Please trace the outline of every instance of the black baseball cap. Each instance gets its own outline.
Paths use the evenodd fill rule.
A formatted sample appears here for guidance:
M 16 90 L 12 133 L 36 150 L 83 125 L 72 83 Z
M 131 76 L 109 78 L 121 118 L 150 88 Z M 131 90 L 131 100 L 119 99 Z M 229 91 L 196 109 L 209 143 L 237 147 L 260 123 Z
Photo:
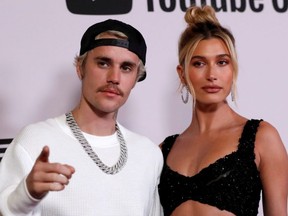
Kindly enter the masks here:
M 142 35 L 139 31 L 130 25 L 120 21 L 112 19 L 108 19 L 108 20 L 101 22 L 95 24 L 89 27 L 83 35 L 81 40 L 80 55 L 82 55 L 86 52 L 95 48 L 99 46 L 117 46 L 126 48 L 130 51 L 136 54 L 142 61 L 145 66 L 146 60 L 146 54 L 147 48 L 144 37 Z M 128 38 L 128 40 L 106 38 L 100 39 L 95 39 L 95 37 L 101 33 L 110 30 L 118 31 L 125 34 Z M 146 77 L 146 71 L 144 75 L 137 81 L 143 81 Z

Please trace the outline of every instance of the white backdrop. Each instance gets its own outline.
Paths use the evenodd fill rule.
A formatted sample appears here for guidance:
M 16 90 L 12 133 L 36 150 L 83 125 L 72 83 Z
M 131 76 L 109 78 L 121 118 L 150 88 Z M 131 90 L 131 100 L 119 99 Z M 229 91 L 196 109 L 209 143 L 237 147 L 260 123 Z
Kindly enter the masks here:
M 118 19 L 131 24 L 139 29 L 143 34 L 148 45 L 147 64 L 148 75 L 145 81 L 137 84 L 125 106 L 120 111 L 118 119 L 123 125 L 149 137 L 158 144 L 168 135 L 181 132 L 190 121 L 191 104 L 183 105 L 178 90 L 178 78 L 175 70 L 177 63 L 177 44 L 178 38 L 185 25 L 183 18 L 184 13 L 180 7 L 180 1 L 189 6 L 190 2 L 212 4 L 215 0 L 208 1 L 168 0 L 134 0 L 131 9 L 128 13 L 120 15 L 84 15 L 74 14 L 69 11 L 64 0 L 49 0 L 44 1 L 32 0 L 25 1 L 15 0 L 0 0 L 0 106 L 0 138 L 13 138 L 24 125 L 58 115 L 70 110 L 75 106 L 79 99 L 80 83 L 77 78 L 73 63 L 74 56 L 78 53 L 80 41 L 83 33 L 91 24 L 110 18 Z M 286 87 L 288 78 L 287 68 L 288 32 L 287 26 L 288 16 L 288 0 L 236 0 L 236 7 L 244 6 L 243 12 L 232 11 L 231 4 L 234 0 L 217 1 L 218 6 L 227 5 L 227 11 L 222 10 L 217 13 L 220 21 L 232 30 L 236 39 L 240 67 L 238 83 L 238 107 L 234 108 L 241 114 L 249 118 L 262 118 L 275 126 L 278 130 L 287 148 L 288 142 L 287 130 L 288 126 L 287 112 L 288 108 Z M 254 12 L 252 3 L 257 7 L 263 7 L 260 12 Z M 116 0 L 114 5 L 121 4 L 121 0 Z M 153 11 L 148 11 L 148 2 L 149 7 L 153 6 Z M 164 6 L 172 8 L 169 13 Z

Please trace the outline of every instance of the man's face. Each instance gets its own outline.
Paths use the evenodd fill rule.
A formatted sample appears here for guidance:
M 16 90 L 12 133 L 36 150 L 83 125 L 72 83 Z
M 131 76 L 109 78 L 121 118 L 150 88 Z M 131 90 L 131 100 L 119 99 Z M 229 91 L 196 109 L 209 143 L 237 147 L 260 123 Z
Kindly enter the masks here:
M 137 55 L 124 48 L 115 46 L 99 46 L 88 52 L 85 62 L 82 67 L 77 68 L 78 73 L 82 78 L 82 102 L 89 106 L 95 111 L 103 114 L 114 113 L 126 102 L 130 93 L 136 82 L 137 72 L 140 60 Z

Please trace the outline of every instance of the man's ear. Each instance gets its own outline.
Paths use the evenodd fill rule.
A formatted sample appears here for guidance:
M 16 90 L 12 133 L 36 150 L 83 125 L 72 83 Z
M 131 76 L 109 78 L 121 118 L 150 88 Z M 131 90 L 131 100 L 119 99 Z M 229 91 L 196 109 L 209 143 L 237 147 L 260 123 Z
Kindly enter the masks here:
M 177 65 L 177 69 L 176 67 L 178 75 L 180 80 L 181 80 L 181 83 L 186 85 L 186 82 L 184 74 L 184 70 L 182 66 L 181 65 Z
M 79 65 L 76 66 L 77 75 L 80 80 L 82 80 L 84 76 L 84 73 L 82 67 Z

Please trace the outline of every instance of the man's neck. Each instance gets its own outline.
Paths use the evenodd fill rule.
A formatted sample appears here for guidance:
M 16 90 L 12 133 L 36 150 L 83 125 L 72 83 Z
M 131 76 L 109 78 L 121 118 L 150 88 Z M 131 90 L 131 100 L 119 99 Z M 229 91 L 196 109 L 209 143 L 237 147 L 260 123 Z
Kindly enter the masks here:
M 96 113 L 92 111 L 87 111 L 83 112 L 82 110 L 75 108 L 72 112 L 73 116 L 79 127 L 83 132 L 93 135 L 101 136 L 105 136 L 113 134 L 115 131 L 116 118 L 116 114 L 115 113 L 111 113 L 106 115 L 99 115 Z

